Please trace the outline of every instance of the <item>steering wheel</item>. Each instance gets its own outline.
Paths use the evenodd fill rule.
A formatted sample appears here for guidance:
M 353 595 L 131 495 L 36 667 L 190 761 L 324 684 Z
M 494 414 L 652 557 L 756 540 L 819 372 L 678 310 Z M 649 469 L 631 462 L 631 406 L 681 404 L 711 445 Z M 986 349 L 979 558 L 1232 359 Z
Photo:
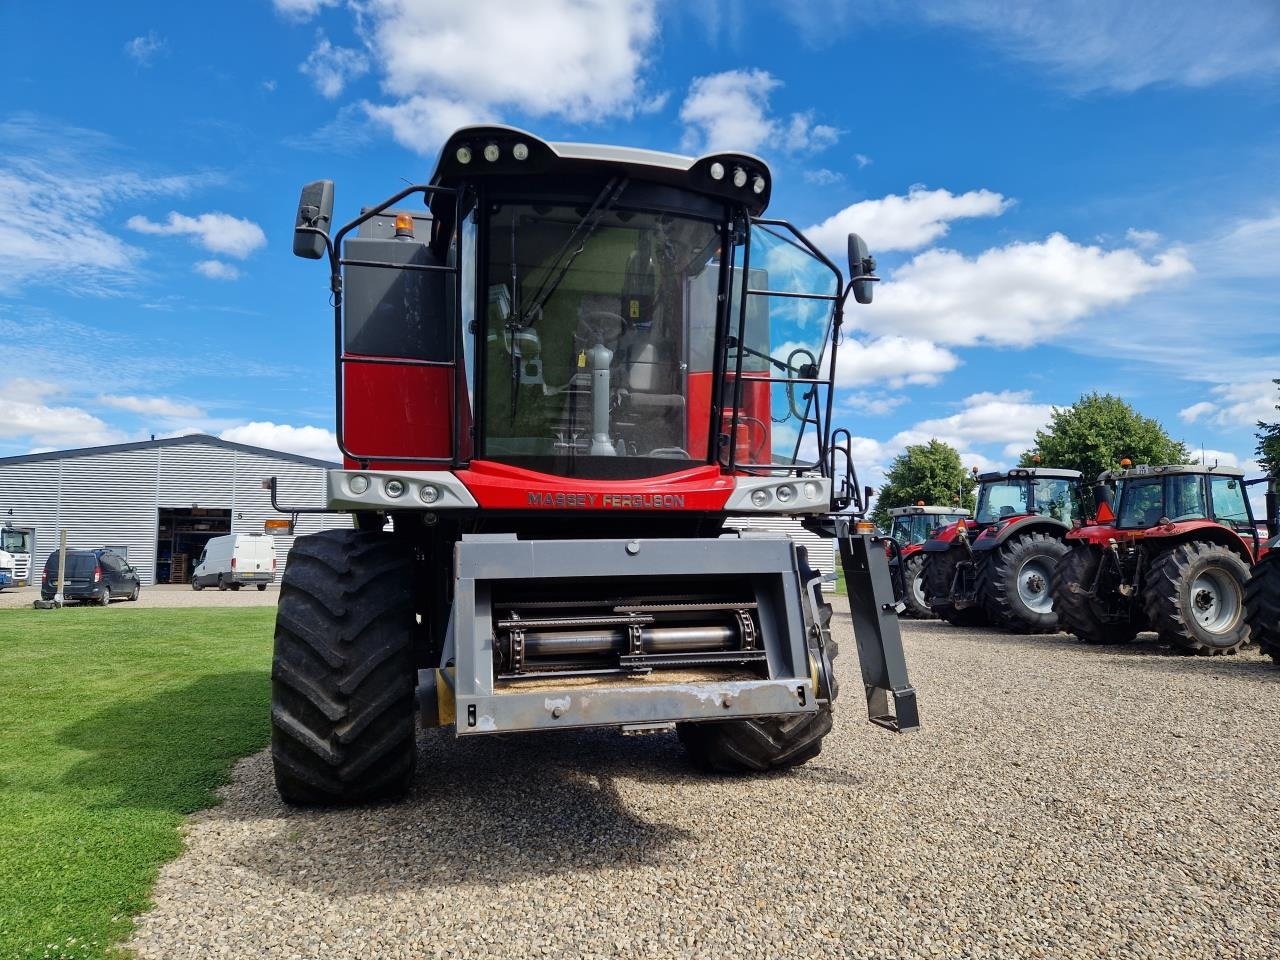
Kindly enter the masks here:
M 617 343 L 626 327 L 626 322 L 620 314 L 612 311 L 595 310 L 588 312 L 579 319 L 578 330 L 575 330 L 575 339 L 584 342 L 591 340 L 588 345 Z M 584 338 L 579 332 L 584 328 L 589 336 Z M 607 336 L 612 331 L 613 337 Z

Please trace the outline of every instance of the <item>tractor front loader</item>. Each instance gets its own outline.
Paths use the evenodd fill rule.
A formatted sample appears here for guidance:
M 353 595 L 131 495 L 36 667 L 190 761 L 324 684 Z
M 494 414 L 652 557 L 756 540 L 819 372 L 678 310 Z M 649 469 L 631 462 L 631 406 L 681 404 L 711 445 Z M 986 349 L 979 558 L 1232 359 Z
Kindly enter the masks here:
M 458 737 L 595 727 L 638 733 L 674 730 L 697 766 L 727 773 L 788 768 L 814 758 L 830 731 L 837 688 L 830 608 L 804 550 L 783 534 L 733 531 L 730 516 L 781 515 L 837 539 L 849 590 L 868 717 L 896 731 L 917 727 L 915 694 L 907 678 L 883 546 L 861 514 L 868 494 L 857 487 L 847 430 L 831 430 L 833 359 L 847 297 L 870 303 L 875 262 L 858 236 L 849 235 L 850 280 L 787 221 L 765 218 L 773 176 L 758 157 L 725 151 L 696 159 L 622 147 L 551 143 L 510 127 L 462 128 L 448 139 L 429 183 L 410 186 L 334 230 L 332 181 L 304 187 L 295 228 L 295 254 L 329 261 L 334 313 L 337 438 L 345 463 L 328 474 L 327 510 L 351 514 L 355 527 L 298 538 L 282 580 L 273 665 L 272 748 L 277 788 L 293 804 L 346 804 L 402 794 L 411 780 L 416 724 L 452 727 Z M 412 196 L 425 198 L 425 210 L 399 209 Z
M 924 545 L 923 585 L 930 608 L 943 619 L 958 626 L 994 625 L 1018 633 L 1046 633 L 1058 630 L 1058 619 L 1052 608 L 1049 591 L 1057 564 L 1067 552 L 1062 540 L 1076 519 L 1085 513 L 1081 475 L 1076 471 L 1035 467 L 981 474 L 975 516 L 939 529 Z
M 1116 510 L 1108 510 L 1096 522 L 1071 531 L 1067 536 L 1068 552 L 1053 583 L 1053 602 L 1064 628 L 1088 644 L 1127 643 L 1143 630 L 1157 631 L 1160 641 L 1187 653 L 1202 655 L 1234 654 L 1250 640 L 1250 630 L 1245 611 L 1246 585 L 1253 562 L 1268 552 L 1254 521 L 1243 472 L 1234 468 L 1193 465 L 1139 466 L 1103 474 L 1098 481 L 1115 487 Z

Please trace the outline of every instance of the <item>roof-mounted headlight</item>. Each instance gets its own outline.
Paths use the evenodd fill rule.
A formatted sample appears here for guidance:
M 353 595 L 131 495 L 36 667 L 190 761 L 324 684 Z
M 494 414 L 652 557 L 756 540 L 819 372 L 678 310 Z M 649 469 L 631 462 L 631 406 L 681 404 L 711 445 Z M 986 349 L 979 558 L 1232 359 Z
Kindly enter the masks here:
M 746 185 L 748 177 L 747 173 L 742 167 L 735 167 L 733 173 L 732 181 L 735 187 L 741 188 Z
M 469 146 L 463 145 L 457 148 L 455 155 L 457 162 L 464 165 L 469 164 L 472 159 L 472 152 Z
M 494 142 L 490 142 L 484 147 L 483 152 L 484 159 L 489 162 L 495 162 L 499 159 L 500 153 L 498 145 Z
M 520 161 L 526 160 L 529 154 L 529 148 L 524 142 L 516 142 L 512 149 L 512 155 L 515 160 Z
M 723 179 L 725 175 L 725 168 L 719 161 L 711 163 L 708 171 L 711 178 L 718 181 Z
M 758 195 L 763 193 L 767 185 L 765 178 L 761 175 L 756 175 L 752 183 L 752 189 L 754 193 Z

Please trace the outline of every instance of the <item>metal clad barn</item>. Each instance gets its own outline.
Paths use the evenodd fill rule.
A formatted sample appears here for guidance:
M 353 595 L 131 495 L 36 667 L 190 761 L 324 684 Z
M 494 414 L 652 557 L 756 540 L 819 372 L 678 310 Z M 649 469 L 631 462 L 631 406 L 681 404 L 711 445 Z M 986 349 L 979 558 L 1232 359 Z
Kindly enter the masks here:
M 124 553 L 144 583 L 187 582 L 204 540 L 227 533 L 263 533 L 266 519 L 286 519 L 271 508 L 269 494 L 260 484 L 269 476 L 279 477 L 280 499 L 285 505 L 324 506 L 325 471 L 339 464 L 225 441 L 204 434 L 185 437 L 0 458 L 0 521 L 35 529 L 32 578 L 36 583 L 47 557 L 58 547 L 59 531 L 65 527 L 70 547 L 113 547 Z M 300 535 L 331 527 L 351 525 L 348 515 L 300 515 L 293 533 Z M 282 573 L 293 536 L 275 534 L 277 574 Z
M 798 520 L 786 517 L 761 516 L 757 517 L 732 517 L 726 522 L 726 526 L 746 530 L 763 530 L 786 534 L 797 544 L 806 547 L 809 561 L 813 568 L 826 575 L 834 572 L 836 563 L 835 548 L 835 541 L 818 535 L 804 529 Z M 834 590 L 834 582 L 824 582 L 824 590 Z

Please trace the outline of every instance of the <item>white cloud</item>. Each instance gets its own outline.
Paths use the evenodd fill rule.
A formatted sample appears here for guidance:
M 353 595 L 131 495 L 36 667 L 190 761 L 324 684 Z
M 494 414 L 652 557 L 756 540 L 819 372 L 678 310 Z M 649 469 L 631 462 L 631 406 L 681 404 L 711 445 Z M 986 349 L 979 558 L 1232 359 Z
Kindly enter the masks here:
M 1161 240 L 1161 236 L 1157 231 L 1133 228 L 1129 228 L 1126 232 L 1126 239 L 1136 247 L 1141 248 L 1149 248 L 1154 246 Z
M 120 168 L 113 160 L 114 142 L 94 130 L 50 125 L 26 114 L 0 121 L 0 291 L 35 284 L 62 286 L 81 295 L 106 295 L 132 285 L 145 253 L 109 231 L 101 220 L 120 204 L 149 197 L 183 195 L 195 187 L 214 181 L 213 177 L 167 176 Z
M 158 396 L 110 395 L 98 395 L 97 401 L 104 405 L 117 409 L 142 415 L 169 418 L 195 418 L 204 416 L 204 412 L 196 405 Z
M 299 67 L 299 71 L 310 78 L 320 94 L 331 100 L 340 95 L 348 82 L 366 74 L 369 68 L 368 60 L 359 50 L 335 46 L 321 33 L 316 45 L 305 60 Z
M 881 416 L 886 415 L 909 401 L 909 397 L 899 394 L 892 394 L 877 392 L 863 391 L 843 396 L 840 402 L 840 409 L 853 413 L 868 416 Z
M 767 147 L 794 153 L 818 152 L 832 146 L 838 139 L 841 131 L 829 125 L 815 123 L 813 111 L 794 113 L 787 119 L 775 118 L 769 111 L 769 94 L 783 83 L 763 69 L 729 71 L 695 78 L 681 107 L 680 118 L 685 125 L 683 148 L 696 154 L 724 150 L 755 152 Z
M 802 174 L 806 182 L 821 187 L 830 186 L 844 181 L 844 175 L 838 172 L 823 168 L 815 170 L 807 170 Z
M 909 384 L 933 384 L 938 382 L 942 375 L 955 369 L 961 361 L 955 354 L 927 340 L 897 336 L 885 336 L 865 341 L 846 337 L 837 351 L 836 376 L 837 385 L 846 387 L 881 382 L 896 388 Z
M 1201 401 L 1179 411 L 1179 418 L 1188 423 L 1203 422 L 1223 427 L 1253 427 L 1259 421 L 1274 422 L 1280 419 L 1276 404 L 1280 401 L 1280 391 L 1270 379 L 1217 385 L 1212 388 L 1213 401 Z
M 431 107 L 441 107 L 454 116 L 487 117 L 511 108 L 535 117 L 550 116 L 580 122 L 628 116 L 661 103 L 645 90 L 642 78 L 650 48 L 658 34 L 657 0 L 529 0 L 505 5 L 498 12 L 488 3 L 459 3 L 454 0 L 370 0 L 358 7 L 358 24 L 371 61 L 382 71 L 382 86 L 392 102 L 367 105 L 369 115 L 387 124 L 399 143 L 425 153 L 439 147 L 439 137 L 413 129 L 414 120 L 426 120 L 429 131 L 442 130 L 447 122 L 430 117 Z
M 901 444 L 925 442 L 932 438 L 943 440 L 960 449 L 965 449 L 978 444 L 1001 443 L 1006 457 L 1014 458 L 1033 445 L 1035 431 L 1046 425 L 1053 411 L 1053 405 L 1032 402 L 1030 393 L 1023 391 L 978 392 L 964 398 L 961 410 L 950 416 L 922 421 L 895 437 Z
M 0 419 L 0 440 L 25 440 L 34 448 L 54 449 L 97 445 L 122 441 L 126 437 L 97 417 L 75 406 L 47 403 L 50 398 L 64 392 L 61 387 L 49 382 L 18 378 L 0 387 L 0 400 L 3 404 L 3 415 Z
M 133 216 L 126 222 L 129 228 L 141 233 L 155 235 L 183 235 L 192 237 L 198 244 L 211 252 L 244 259 L 258 248 L 266 244 L 266 237 L 262 229 L 255 222 L 219 212 L 204 213 L 194 217 L 171 211 L 165 223 L 156 223 L 140 215 Z
M 295 426 L 264 421 L 255 421 L 223 430 L 219 435 L 221 439 L 278 451 L 288 452 L 333 462 L 341 462 L 341 456 L 337 446 L 335 433 L 315 426 Z
M 1205 6 L 1186 0 L 1172 0 L 1151 4 L 1117 4 L 1110 0 L 1028 4 L 1023 0 L 924 0 L 918 5 L 925 18 L 973 29 L 1017 57 L 1044 64 L 1061 77 L 1069 87 L 1080 91 L 1108 89 L 1129 93 L 1147 86 L 1168 84 L 1201 87 L 1228 80 L 1280 74 L 1280 8 L 1271 0 L 1238 0 L 1212 19 L 1213 30 L 1205 30 Z
M 211 259 L 195 262 L 194 269 L 200 274 L 210 279 L 233 281 L 241 278 L 241 271 L 233 265 L 217 260 Z
M 165 51 L 167 46 L 166 40 L 158 35 L 155 31 L 151 30 L 144 36 L 136 36 L 124 44 L 124 50 L 127 55 L 141 66 L 149 66 L 157 56 Z
M 861 153 L 854 154 L 854 159 L 860 169 L 862 169 L 874 162 L 871 157 Z
M 277 12 L 288 18 L 301 21 L 314 17 L 322 8 L 336 6 L 340 0 L 273 0 L 273 5 Z
M 1146 292 L 1167 285 L 1194 271 L 1185 252 L 1171 248 L 1148 259 L 1133 249 L 1110 250 L 1077 244 L 1059 233 L 1039 242 L 1020 242 L 987 250 L 972 260 L 953 250 L 927 250 L 896 271 L 890 280 L 879 285 L 875 306 L 858 311 L 858 325 L 874 332 L 892 332 L 951 345 L 985 344 L 1024 347 L 1065 334 L 1081 318 L 1102 309 L 1119 306 Z
M 491 123 L 495 117 L 483 108 L 437 96 L 415 96 L 391 105 L 364 103 L 363 107 L 368 116 L 388 127 L 394 139 L 405 147 L 427 154 L 458 128 L 467 125 Z
M 928 190 L 921 186 L 913 186 L 906 196 L 893 195 L 852 204 L 804 232 L 817 246 L 828 251 L 838 251 L 843 259 L 847 235 L 856 231 L 865 239 L 874 253 L 918 249 L 946 235 L 951 221 L 971 218 L 1000 216 L 1013 203 L 997 192 L 983 189 L 956 195 L 945 189 Z

